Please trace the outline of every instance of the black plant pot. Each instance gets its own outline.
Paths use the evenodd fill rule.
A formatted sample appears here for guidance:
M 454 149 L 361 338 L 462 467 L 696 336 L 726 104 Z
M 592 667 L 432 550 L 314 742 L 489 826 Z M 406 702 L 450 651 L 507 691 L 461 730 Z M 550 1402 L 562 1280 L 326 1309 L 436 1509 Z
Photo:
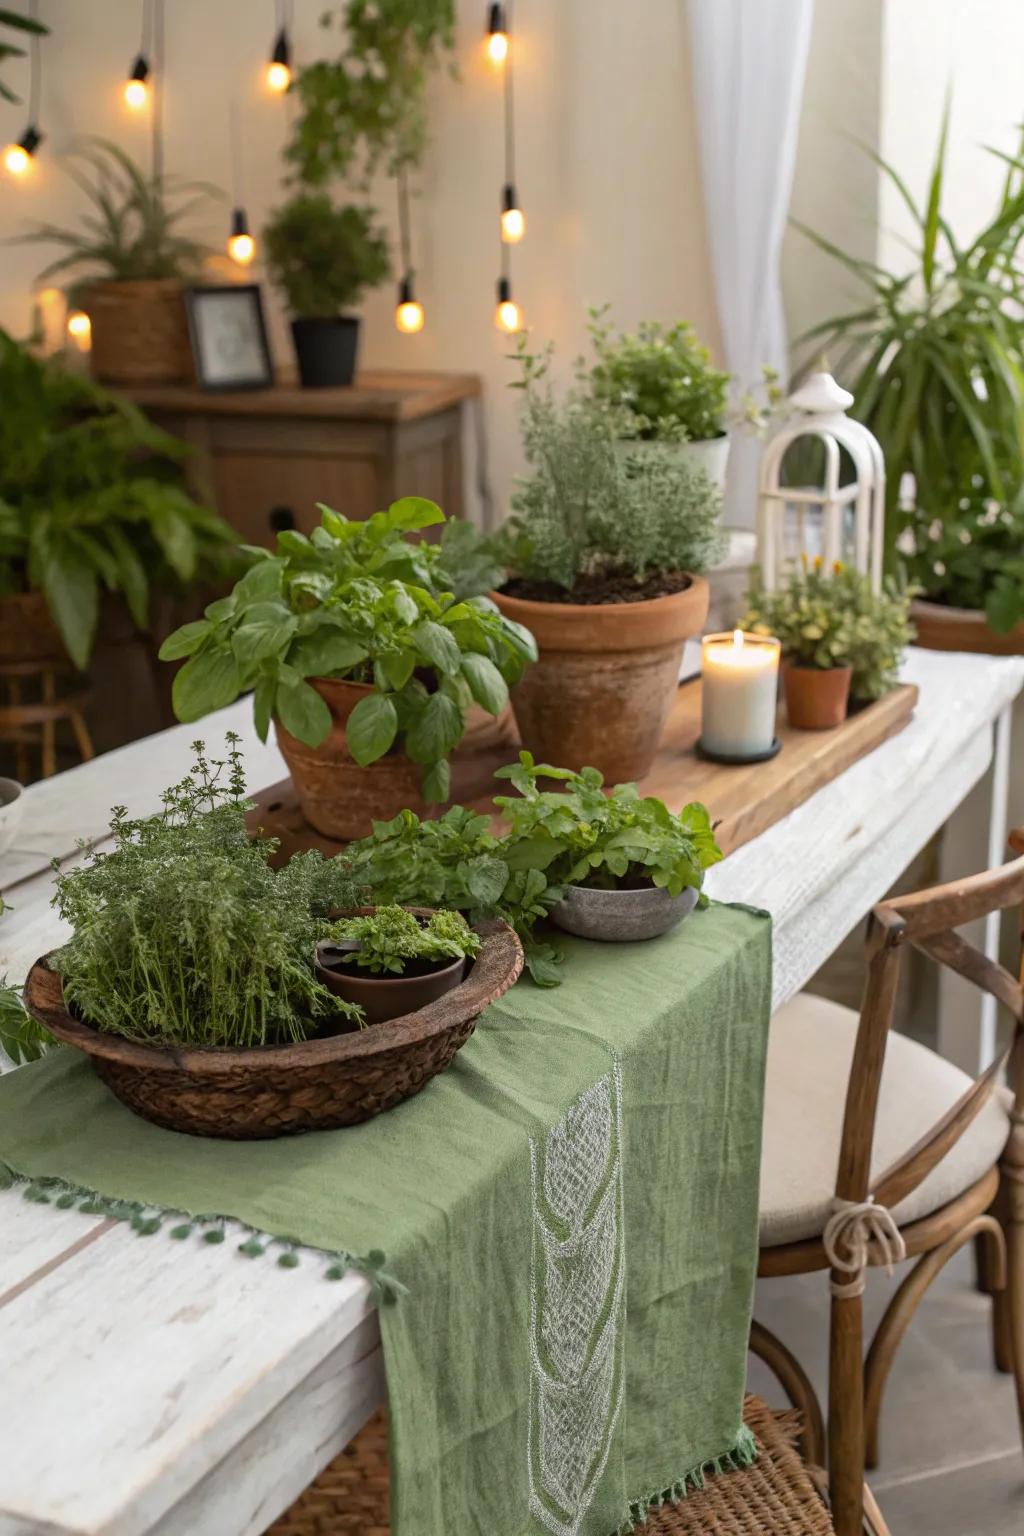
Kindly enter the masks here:
M 332 317 L 292 319 L 291 325 L 301 383 L 305 387 L 347 386 L 352 384 L 355 372 L 360 323 L 359 318 L 339 316 Z

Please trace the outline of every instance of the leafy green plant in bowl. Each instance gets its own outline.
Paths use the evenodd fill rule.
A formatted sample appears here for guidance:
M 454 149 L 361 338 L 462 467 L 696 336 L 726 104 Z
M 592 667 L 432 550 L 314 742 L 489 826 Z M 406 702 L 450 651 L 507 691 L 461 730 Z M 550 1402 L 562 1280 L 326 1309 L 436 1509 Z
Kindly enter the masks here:
M 426 913 L 391 903 L 334 921 L 317 947 L 317 974 L 334 994 L 360 1007 L 365 1021 L 372 1024 L 416 1011 L 461 984 L 468 961 L 479 953 L 482 942 L 460 913 L 449 909 Z

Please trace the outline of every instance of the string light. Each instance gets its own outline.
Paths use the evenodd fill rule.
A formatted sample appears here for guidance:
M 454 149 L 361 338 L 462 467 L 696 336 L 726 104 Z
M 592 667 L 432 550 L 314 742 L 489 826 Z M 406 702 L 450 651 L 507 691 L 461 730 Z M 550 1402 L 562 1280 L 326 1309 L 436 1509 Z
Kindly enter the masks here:
M 505 244 L 518 244 L 522 239 L 526 230 L 526 221 L 524 213 L 519 206 L 514 186 L 508 182 L 503 190 L 501 220 L 501 238 Z
M 243 207 L 236 207 L 232 213 L 230 234 L 227 244 L 228 255 L 239 265 L 248 266 L 253 261 L 256 251 L 255 241 L 250 233 L 247 216 Z
M 404 334 L 416 334 L 423 329 L 425 322 L 425 313 L 423 307 L 414 296 L 411 276 L 405 276 L 399 285 L 398 298 L 395 313 L 395 324 L 397 329 Z
M 290 0 L 277 0 L 276 9 L 277 29 L 271 54 L 265 70 L 265 80 L 269 89 L 278 94 L 284 94 L 289 88 L 293 78 L 291 47 L 289 28 L 291 5 Z
M 21 179 L 30 171 L 36 152 L 45 137 L 38 126 L 41 77 L 40 31 L 32 31 L 30 39 L 30 82 L 28 124 L 19 140 L 9 143 L 3 151 L 3 163 L 10 176 Z M 32 0 L 29 19 L 38 25 L 38 0 Z
M 148 79 L 150 71 L 148 63 L 144 55 L 140 53 L 137 57 L 123 89 L 124 103 L 134 110 L 141 110 L 149 103 L 149 88 Z
M 86 352 L 91 349 L 91 321 L 89 315 L 81 310 L 74 309 L 69 311 L 66 323 L 66 328 L 69 336 L 81 351 Z
M 511 283 L 507 276 L 502 276 L 497 283 L 497 302 L 494 318 L 495 327 L 506 334 L 514 334 L 523 329 L 523 319 L 520 307 L 512 298 Z
M 406 169 L 401 165 L 397 172 L 397 184 L 400 256 L 403 274 L 399 285 L 395 313 L 395 324 L 398 331 L 411 336 L 423 330 L 425 323 L 424 307 L 414 296 L 410 222 L 410 205 Z
M 492 64 L 500 67 L 505 61 L 509 52 L 509 40 L 506 22 L 504 5 L 500 2 L 489 5 L 485 46 L 487 55 Z

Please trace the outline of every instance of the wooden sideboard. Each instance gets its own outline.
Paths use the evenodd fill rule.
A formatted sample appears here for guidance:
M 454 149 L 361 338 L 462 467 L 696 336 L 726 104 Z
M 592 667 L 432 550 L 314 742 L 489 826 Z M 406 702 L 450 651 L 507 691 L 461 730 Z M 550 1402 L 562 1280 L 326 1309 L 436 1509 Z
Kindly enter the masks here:
M 159 425 L 186 441 L 195 452 L 188 471 L 194 492 L 214 506 L 248 543 L 273 546 L 276 531 L 290 526 L 307 533 L 320 521 L 315 504 L 321 501 L 350 517 L 363 519 L 401 495 L 418 494 L 435 500 L 450 517 L 463 514 L 462 414 L 464 402 L 480 396 L 480 377 L 468 374 L 369 371 L 348 388 L 304 389 L 284 381 L 267 390 L 208 392 L 193 386 L 139 387 L 124 392 Z

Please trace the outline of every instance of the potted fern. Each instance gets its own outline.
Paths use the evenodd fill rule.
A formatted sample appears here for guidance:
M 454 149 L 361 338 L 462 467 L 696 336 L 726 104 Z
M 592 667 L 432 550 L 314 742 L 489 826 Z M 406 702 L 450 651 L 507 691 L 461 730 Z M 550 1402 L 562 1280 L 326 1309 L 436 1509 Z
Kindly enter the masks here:
M 523 402 L 522 431 L 529 470 L 512 497 L 512 515 L 497 539 L 508 577 L 494 598 L 503 614 L 533 632 L 540 659 L 515 685 L 512 702 L 523 743 L 538 759 L 578 770 L 592 764 L 612 783 L 642 778 L 653 762 L 678 679 L 684 641 L 701 630 L 708 607 L 708 586 L 702 575 L 724 552 L 725 536 L 718 523 L 722 498 L 705 473 L 664 450 L 624 456 L 616 452 L 613 421 L 604 406 L 579 387 L 556 399 L 547 377 L 550 354 L 530 355 L 523 337 L 518 345 Z
M 326 192 L 303 192 L 294 196 L 274 214 L 262 232 L 270 277 L 281 291 L 291 316 L 291 326 L 301 384 L 305 387 L 346 386 L 354 382 L 360 323 L 358 316 L 343 312 L 358 303 L 365 290 L 381 284 L 391 272 L 386 236 L 374 226 L 373 210 L 353 205 L 335 208 Z
M 850 256 L 806 228 L 802 231 L 827 253 L 854 273 L 867 292 L 854 311 L 831 318 L 807 333 L 835 356 L 856 397 L 851 412 L 877 436 L 886 457 L 888 562 L 891 570 L 902 564 L 921 591 L 911 610 L 919 644 L 934 648 L 1004 653 L 1024 651 L 1024 377 L 1020 365 L 1020 315 L 1024 289 L 1020 256 L 1024 235 L 1024 158 L 1009 156 L 1001 193 L 993 215 L 971 240 L 955 241 L 942 209 L 948 118 L 946 114 L 925 199 L 920 205 L 894 168 L 881 163 L 918 230 L 915 262 L 898 272 Z
M 40 272 L 41 281 L 63 273 L 73 275 L 76 299 L 90 316 L 92 331 L 91 368 L 97 380 L 124 385 L 187 382 L 194 374 L 184 298 L 184 284 L 196 276 L 209 248 L 181 230 L 181 221 L 217 190 L 205 183 L 185 181 L 162 173 L 146 173 L 116 144 L 94 136 L 69 155 L 67 170 L 89 199 L 93 210 L 78 229 L 38 223 L 23 240 L 62 246 L 66 252 Z

